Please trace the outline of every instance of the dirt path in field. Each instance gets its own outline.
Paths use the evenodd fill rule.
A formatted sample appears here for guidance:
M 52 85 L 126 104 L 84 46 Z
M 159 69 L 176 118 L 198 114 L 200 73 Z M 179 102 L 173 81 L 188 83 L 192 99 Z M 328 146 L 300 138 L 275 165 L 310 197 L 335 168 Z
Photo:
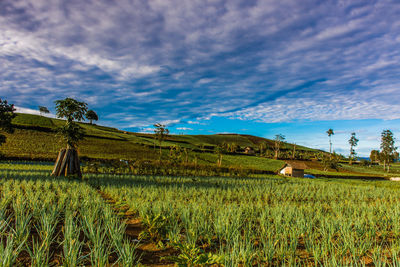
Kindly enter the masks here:
M 154 267 L 159 266 L 176 266 L 173 262 L 168 261 L 162 258 L 173 255 L 176 255 L 176 251 L 172 248 L 168 247 L 163 249 L 162 248 L 158 248 L 156 244 L 148 241 L 140 241 L 141 244 L 137 250 L 141 258 L 140 263 L 145 265 Z M 129 206 L 115 207 L 116 200 L 108 194 L 98 189 L 97 191 L 106 203 L 112 206 L 113 210 L 120 215 L 123 213 L 124 220 L 127 225 L 126 231 L 126 235 L 130 238 L 132 242 L 138 242 L 138 238 L 140 233 L 145 229 L 140 218 L 128 212 Z

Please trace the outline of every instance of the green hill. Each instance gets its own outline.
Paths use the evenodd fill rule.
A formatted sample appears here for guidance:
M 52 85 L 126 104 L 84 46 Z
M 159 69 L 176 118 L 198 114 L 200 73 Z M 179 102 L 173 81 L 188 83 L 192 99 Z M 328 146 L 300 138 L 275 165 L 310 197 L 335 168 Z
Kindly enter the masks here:
M 239 167 L 270 171 L 275 171 L 283 165 L 283 161 L 258 156 L 259 145 L 264 143 L 271 152 L 274 144 L 272 140 L 254 136 L 234 134 L 217 134 L 213 135 L 170 135 L 161 143 L 163 157 L 169 158 L 171 147 L 176 146 L 182 151 L 186 149 L 188 160 L 205 165 L 215 164 L 218 156 L 214 152 L 215 147 L 225 144 L 235 144 L 239 147 L 235 153 L 226 153 L 223 157 L 222 166 L 229 167 Z M 128 132 L 109 127 L 79 123 L 85 129 L 85 138 L 80 144 L 78 149 L 81 156 L 93 159 L 119 159 L 149 161 L 156 161 L 159 156 L 159 145 L 154 139 L 154 135 Z M 32 160 L 55 160 L 59 151 L 64 145 L 57 133 L 57 127 L 65 124 L 63 120 L 28 114 L 18 114 L 12 123 L 16 126 L 15 134 L 6 134 L 7 142 L 0 147 L 0 151 L 5 158 Z M 320 151 L 300 146 L 296 146 L 297 153 L 305 153 L 312 156 Z M 289 155 L 293 149 L 293 144 L 284 143 L 282 150 Z M 245 146 L 253 148 L 256 154 L 252 156 L 244 153 Z

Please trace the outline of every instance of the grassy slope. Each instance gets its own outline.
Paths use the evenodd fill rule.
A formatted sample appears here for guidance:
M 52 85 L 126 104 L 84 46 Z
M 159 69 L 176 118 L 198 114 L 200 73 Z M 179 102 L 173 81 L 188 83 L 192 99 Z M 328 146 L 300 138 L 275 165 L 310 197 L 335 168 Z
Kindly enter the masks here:
M 345 164 L 347 165 L 342 165 L 342 168 L 348 170 L 348 171 L 364 173 L 376 175 L 379 175 L 392 177 L 397 176 L 395 177 L 400 177 L 400 163 L 393 163 L 395 164 L 391 164 L 390 171 L 389 173 L 383 170 L 383 166 L 379 165 L 367 166 L 367 167 L 359 165 L 351 165 Z
M 153 160 L 158 159 L 158 149 L 154 150 L 154 135 L 150 134 L 134 133 L 125 132 L 114 128 L 83 123 L 79 124 L 84 128 L 86 135 L 85 139 L 81 142 L 78 149 L 81 156 L 93 158 L 144 160 Z M 33 159 L 55 160 L 59 150 L 64 146 L 60 138 L 56 133 L 56 128 L 65 124 L 62 120 L 27 114 L 18 114 L 13 123 L 18 127 L 13 135 L 7 134 L 7 142 L 0 147 L 0 152 L 9 157 Z M 217 155 L 213 153 L 205 153 L 200 151 L 212 152 L 212 147 L 224 143 L 235 143 L 243 148 L 247 146 L 257 148 L 258 144 L 264 142 L 273 147 L 273 140 L 254 136 L 233 134 L 221 134 L 217 135 L 171 135 L 161 144 L 163 153 L 167 158 L 170 146 L 178 145 L 182 148 L 187 148 L 189 152 L 189 160 L 193 161 L 196 157 L 199 164 L 217 164 Z M 223 156 L 222 166 L 227 167 L 231 166 L 270 171 L 276 171 L 284 165 L 283 161 L 239 154 Z M 319 175 L 348 176 L 361 174 L 382 175 L 381 169 L 368 169 L 361 167 L 352 166 L 344 168 L 340 173 L 332 170 L 326 172 L 322 171 L 319 162 L 316 166 L 312 166 L 305 172 Z M 316 150 L 300 146 L 295 149 L 304 151 L 319 152 Z M 284 144 L 284 149 L 293 149 L 292 144 Z M 392 170 L 400 175 L 400 168 L 393 167 Z M 315 164 L 310 162 L 308 164 Z
M 9 157 L 14 157 L 32 159 L 54 160 L 57 156 L 59 149 L 64 146 L 61 139 L 56 133 L 56 128 L 63 125 L 64 121 L 35 115 L 25 114 L 18 114 L 13 122 L 17 128 L 14 134 L 6 134 L 7 138 L 7 142 L 0 147 L 0 152 Z M 154 142 L 153 135 L 136 133 L 130 133 L 113 128 L 95 125 L 91 125 L 86 123 L 80 123 L 85 130 L 86 137 L 80 144 L 78 149 L 81 156 L 85 156 L 93 158 L 154 160 L 158 158 L 158 149 L 153 149 Z M 224 143 L 236 143 L 242 147 L 249 146 L 256 147 L 258 143 L 253 140 L 255 139 L 267 142 L 272 141 L 258 137 L 244 136 L 232 134 L 233 135 L 175 135 L 169 136 L 167 140 L 160 145 L 166 148 L 175 145 L 189 149 L 189 160 L 193 160 L 196 156 L 199 164 L 215 164 L 217 160 L 217 155 L 213 153 L 200 153 L 203 145 L 209 147 L 208 152 L 212 146 Z M 262 170 L 275 171 L 283 165 L 282 161 L 243 155 L 224 155 L 222 165 L 227 167 L 231 166 L 247 168 L 252 168 Z M 162 149 L 164 155 L 169 154 L 169 149 Z
M 172 135 L 161 145 L 163 146 L 180 145 L 181 147 L 198 148 L 203 145 L 212 147 L 224 143 L 235 143 L 242 147 L 250 146 L 256 148 L 258 144 L 263 142 L 272 147 L 274 142 L 271 140 L 259 137 L 247 135 L 229 134 L 217 134 L 215 135 Z M 113 128 L 96 125 L 91 125 L 87 123 L 79 123 L 85 130 L 87 135 L 91 137 L 100 137 L 109 138 L 127 141 L 132 141 L 139 144 L 152 145 L 154 144 L 153 135 L 148 134 L 130 133 Z M 37 126 L 54 130 L 58 127 L 64 124 L 63 120 L 44 117 L 36 115 L 26 114 L 18 114 L 16 118 L 12 121 L 15 125 L 32 126 Z M 312 151 L 317 152 L 317 150 L 297 145 L 296 150 Z M 292 144 L 284 144 L 282 149 L 293 149 Z

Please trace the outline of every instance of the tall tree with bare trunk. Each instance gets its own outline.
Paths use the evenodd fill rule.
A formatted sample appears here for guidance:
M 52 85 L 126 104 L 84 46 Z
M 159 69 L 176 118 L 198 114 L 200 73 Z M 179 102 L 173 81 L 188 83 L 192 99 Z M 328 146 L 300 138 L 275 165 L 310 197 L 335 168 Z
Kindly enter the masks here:
M 154 133 L 155 131 L 155 138 L 158 140 L 159 144 L 159 161 L 161 164 L 162 153 L 162 149 L 161 145 L 163 140 L 168 136 L 169 132 L 169 130 L 165 127 L 167 126 L 159 123 L 157 123 L 153 125 L 155 128 Z
M 358 145 L 359 139 L 356 138 L 356 133 L 352 132 L 354 133 L 351 133 L 351 136 L 348 142 L 349 142 L 350 146 L 350 147 L 349 164 L 352 165 L 353 160 L 354 160 L 357 153 L 356 153 L 354 148 Z
M 329 152 L 332 153 L 332 145 L 331 136 L 335 134 L 334 133 L 333 129 L 329 129 L 326 133 L 328 134 L 329 140 L 330 148 Z
M 65 125 L 59 129 L 59 133 L 62 137 L 66 144 L 66 148 L 61 149 L 53 170 L 52 175 L 57 176 L 75 176 L 82 177 L 78 154 L 76 148 L 79 141 L 83 139 L 84 135 L 83 129 L 74 121 L 82 121 L 87 111 L 87 104 L 84 102 L 80 102 L 71 98 L 66 98 L 64 99 L 55 101 L 56 107 L 56 113 L 57 117 L 66 119 Z
M 277 159 L 278 159 L 280 155 L 281 143 L 285 140 L 285 136 L 281 134 L 277 134 L 276 136 L 275 134 L 274 142 L 275 140 L 274 150 L 275 154 L 274 158 Z
M 381 134 L 381 146 L 380 144 L 381 151 L 380 155 L 384 165 L 384 170 L 390 171 L 390 162 L 393 161 L 397 147 L 395 147 L 395 139 L 392 132 L 389 130 L 383 130 Z

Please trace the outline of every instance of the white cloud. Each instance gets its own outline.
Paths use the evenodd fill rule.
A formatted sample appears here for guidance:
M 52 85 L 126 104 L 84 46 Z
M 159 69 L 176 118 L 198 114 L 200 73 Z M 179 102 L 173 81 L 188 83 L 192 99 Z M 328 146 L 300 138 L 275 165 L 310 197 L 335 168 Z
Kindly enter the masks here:
M 145 128 L 141 128 L 139 131 L 139 133 L 154 133 L 154 128 L 146 127 Z
M 44 113 L 40 113 L 39 110 L 36 110 L 28 108 L 21 107 L 15 106 L 16 111 L 14 112 L 19 113 L 23 113 L 36 115 L 40 115 L 51 118 L 55 118 L 56 117 L 55 114 L 49 113 L 48 114 Z
M 51 2 L 39 0 L 13 1 L 1 1 L 7 11 L 0 15 L 0 81 L 2 85 L 0 92 L 20 106 L 32 108 L 41 104 L 53 105 L 53 101 L 68 96 L 74 96 L 90 103 L 93 107 L 104 111 L 105 122 L 123 126 L 144 126 L 159 121 L 174 124 L 188 118 L 206 119 L 215 116 L 236 116 L 242 119 L 255 119 L 263 121 L 276 121 L 375 118 L 398 118 L 391 110 L 397 112 L 400 60 L 399 44 L 400 26 L 398 21 L 399 5 L 390 1 L 379 1 L 375 3 L 347 1 L 325 1 L 318 4 L 295 1 L 208 1 L 196 0 L 183 2 L 178 0 L 164 1 L 134 2 L 123 0 L 111 4 L 107 1 L 65 1 Z M 124 116 L 111 116 L 113 112 Z
M 331 94 L 321 95 L 316 94 L 315 97 L 303 97 L 291 98 L 283 97 L 271 102 L 242 110 L 228 114 L 228 116 L 245 120 L 248 119 L 254 119 L 258 121 L 270 123 L 283 122 L 291 122 L 299 120 L 317 121 L 318 120 L 342 120 L 365 119 L 380 119 L 389 120 L 400 119 L 400 105 L 396 104 L 390 104 L 384 103 L 377 99 L 367 99 L 361 95 L 347 96 Z
M 197 84 L 201 85 L 203 84 L 207 84 L 212 82 L 216 79 L 210 78 L 203 78 L 199 80 L 198 79 Z
M 179 119 L 175 119 L 173 120 L 164 120 L 160 122 L 162 124 L 168 126 L 181 122 L 180 121 Z
M 23 31 L 8 29 L 3 26 L 0 32 L 0 45 L 2 48 L 0 51 L 0 56 L 22 56 L 27 60 L 32 59 L 50 65 L 57 65 L 56 57 L 75 61 L 76 63 L 74 67 L 84 71 L 88 66 L 101 68 L 104 71 L 123 79 L 137 78 L 158 72 L 160 67 L 151 65 L 141 64 L 135 60 L 130 58 L 129 61 L 123 59 L 113 58 L 109 56 L 102 55 L 95 50 L 80 44 L 69 46 L 65 46 L 61 44 L 51 42 L 51 39 L 38 36 L 38 34 L 28 34 Z M 0 20 L 0 22 L 6 23 L 6 20 Z

